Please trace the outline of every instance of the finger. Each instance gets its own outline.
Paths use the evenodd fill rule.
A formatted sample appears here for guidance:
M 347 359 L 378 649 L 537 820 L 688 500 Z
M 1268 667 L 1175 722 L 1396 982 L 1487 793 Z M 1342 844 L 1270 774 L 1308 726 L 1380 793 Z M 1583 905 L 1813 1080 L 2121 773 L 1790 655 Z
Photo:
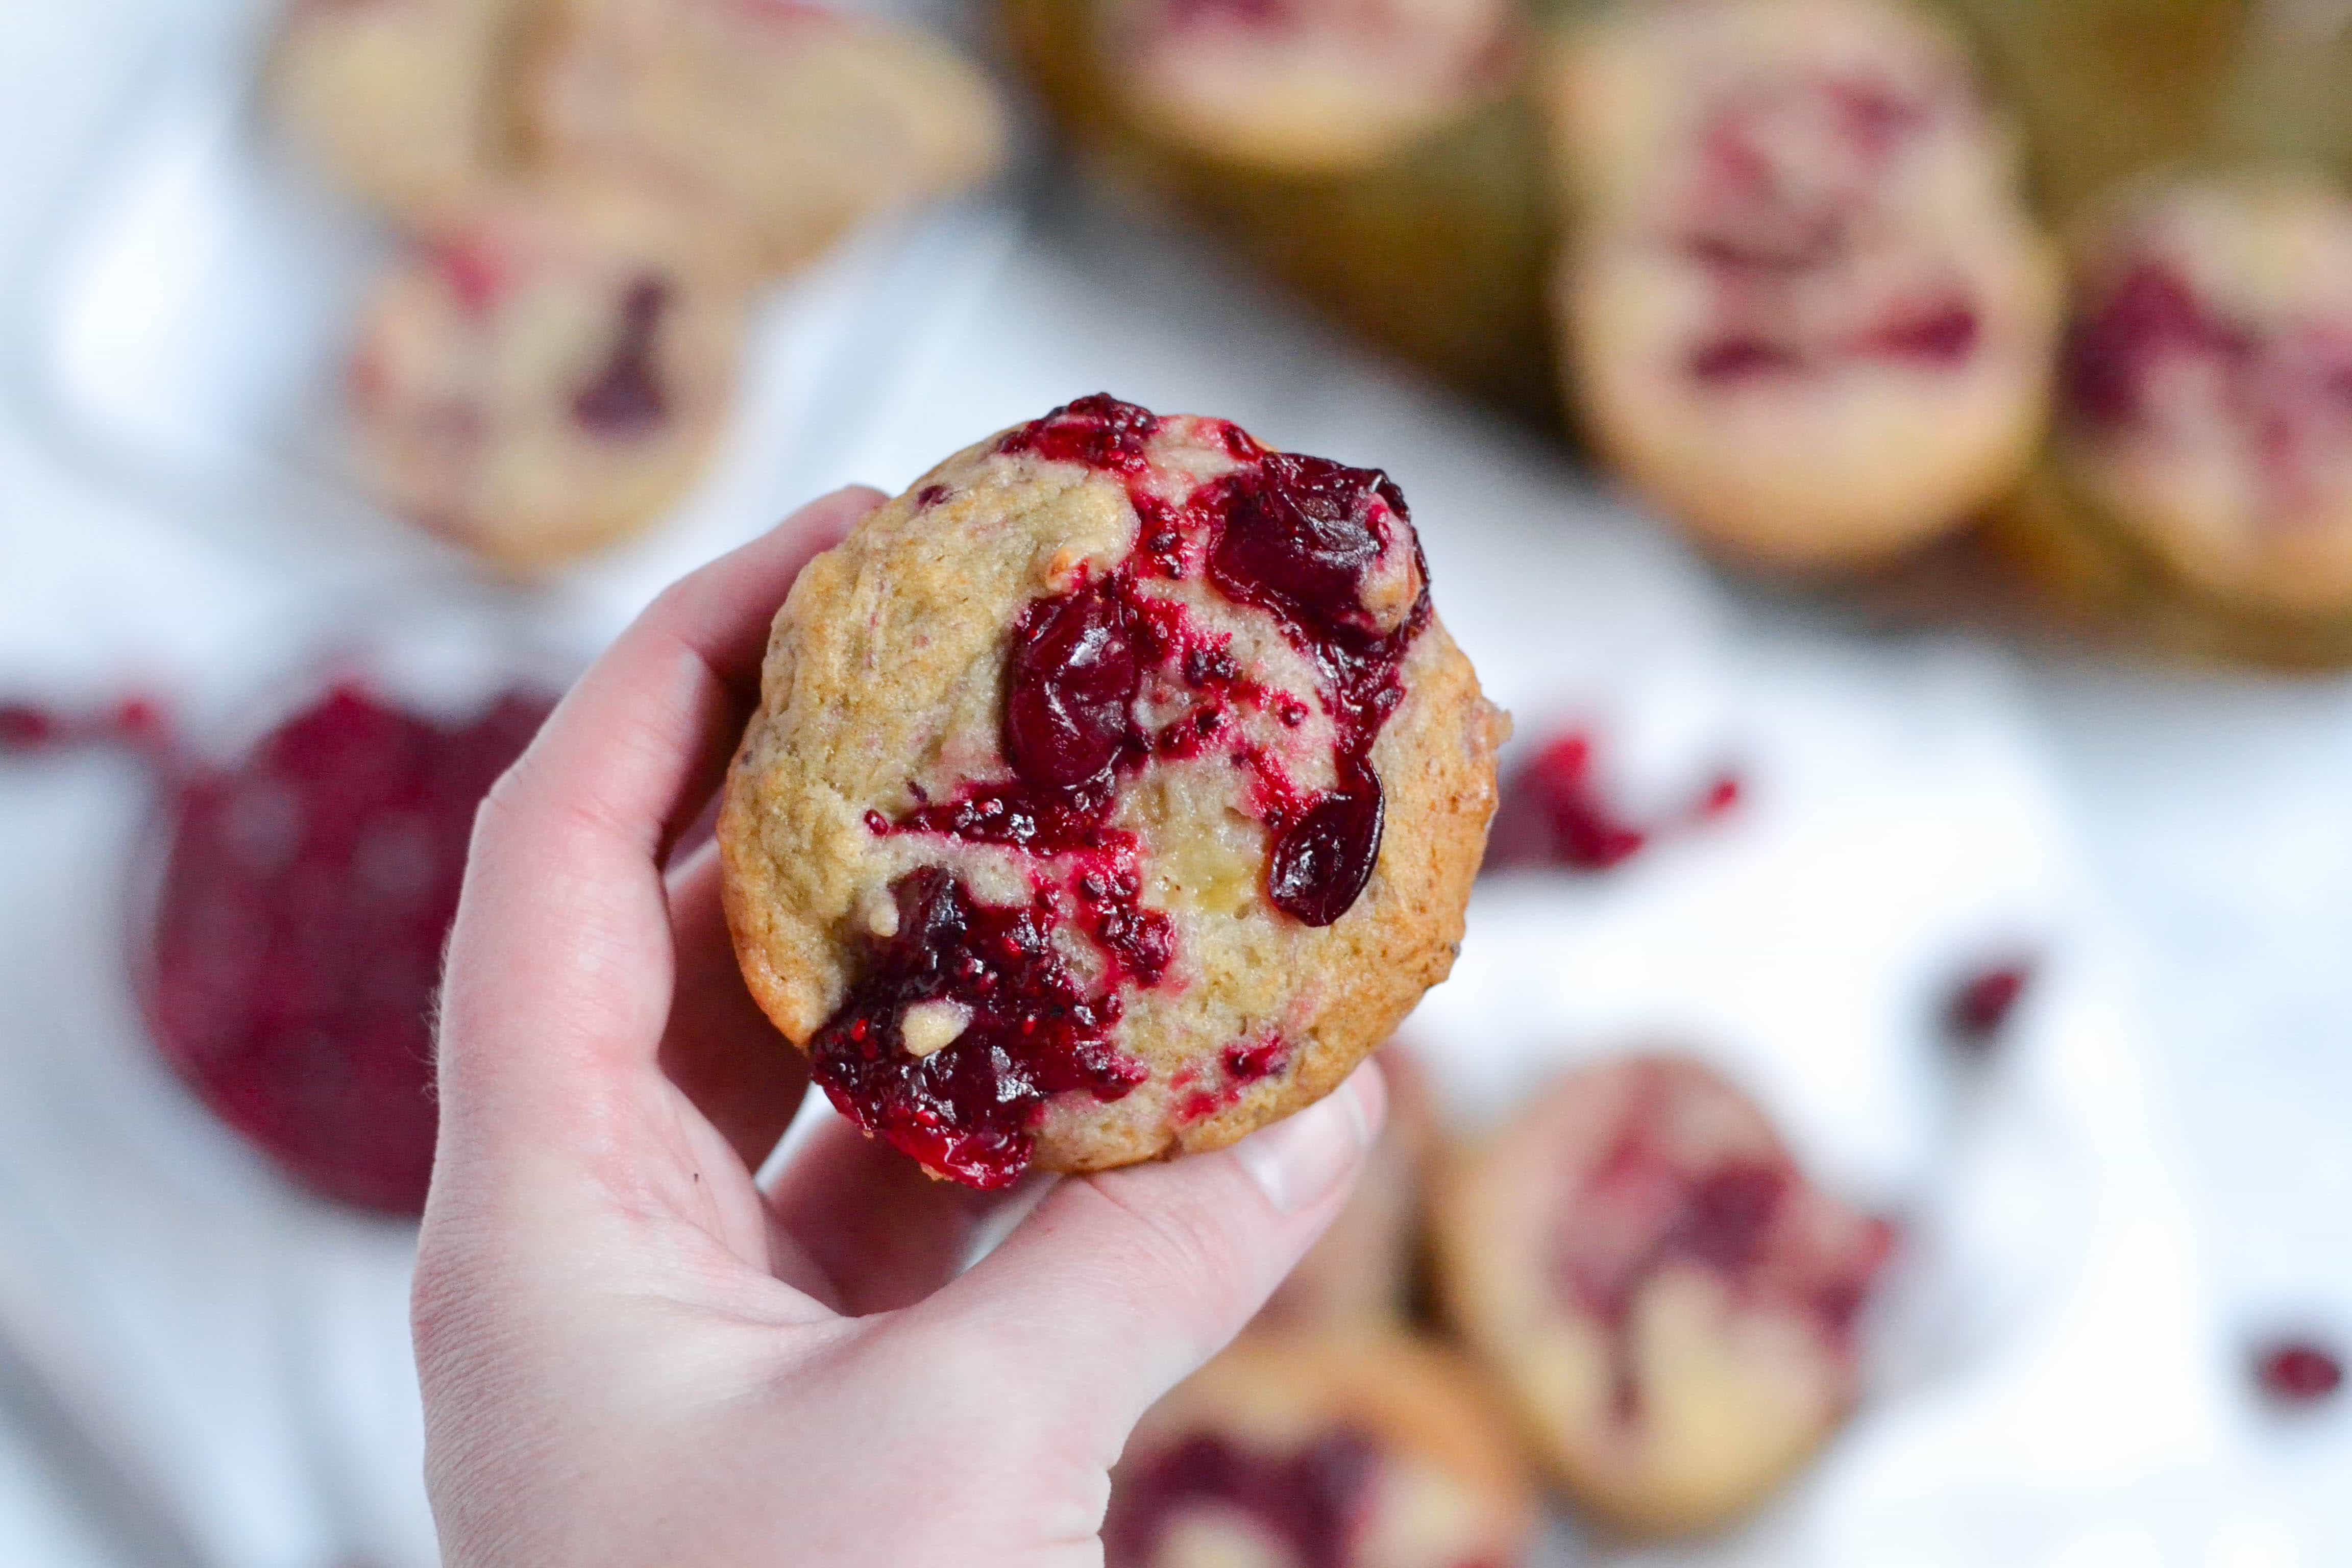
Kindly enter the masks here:
M 1363 1167 L 1385 1110 L 1385 1090 L 1376 1067 L 1368 1064 L 1326 1099 L 1225 1151 L 1063 1182 L 1003 1245 L 908 1316 L 937 1332 L 988 1334 L 1010 1374 L 1044 1393 L 1070 1421 L 1102 1424 L 1121 1436 L 1159 1397 L 1233 1339 L 1335 1215 Z
M 626 1076 L 651 1069 L 669 1010 L 673 973 L 667 897 L 657 866 L 662 845 L 697 782 L 716 776 L 740 725 L 772 616 L 804 563 L 879 500 L 872 490 L 845 490 L 812 504 L 779 528 L 672 585 L 633 624 L 567 695 L 522 758 L 493 788 L 477 821 L 445 984 L 439 1072 L 446 1163 L 500 1152 L 541 1156 L 590 1146 L 609 1135 L 611 1112 L 633 1101 Z
M 755 1172 L 776 1146 L 805 1097 L 809 1079 L 804 1058 L 772 1025 L 758 1006 L 740 976 L 720 901 L 719 859 L 714 847 L 706 846 L 669 877 L 670 921 L 676 964 L 673 1003 L 659 1053 L 660 1068 Z
M 855 1316 L 896 1310 L 928 1298 L 956 1273 L 966 1258 L 981 1226 L 1016 1196 L 1009 1193 L 984 1194 L 929 1177 L 915 1162 L 843 1121 L 830 1120 L 812 1133 L 807 1148 L 797 1151 L 775 1184 L 769 1204 L 776 1227 L 825 1276 L 838 1309 Z

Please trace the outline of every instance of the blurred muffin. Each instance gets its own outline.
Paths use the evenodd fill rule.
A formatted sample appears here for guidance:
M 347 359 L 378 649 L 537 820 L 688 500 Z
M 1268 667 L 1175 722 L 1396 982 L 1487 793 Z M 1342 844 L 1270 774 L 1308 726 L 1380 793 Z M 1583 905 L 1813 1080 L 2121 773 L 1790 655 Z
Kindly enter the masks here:
M 521 111 L 532 153 L 557 166 L 616 170 L 712 218 L 748 228 L 766 266 L 781 272 L 807 261 L 859 221 L 959 189 L 992 174 L 1003 159 L 1006 127 L 987 79 L 942 45 L 915 30 L 785 0 L 551 0 L 524 68 Z
M 1141 0 L 1132 11 L 1108 0 L 1002 0 L 1020 59 L 1065 132 L 1117 185 L 1179 209 L 1231 244 L 1248 260 L 1356 332 L 1462 389 L 1549 421 L 1559 406 L 1542 294 L 1552 231 L 1537 124 L 1509 69 L 1475 70 L 1448 112 L 1423 89 L 1412 103 L 1382 108 L 1392 83 L 1377 74 L 1355 84 L 1372 108 L 1340 117 L 1367 122 L 1322 129 L 1324 163 L 1310 165 L 1269 140 L 1258 116 L 1283 110 L 1280 101 L 1188 131 L 1146 108 L 1144 99 L 1173 97 L 1175 88 L 1152 85 L 1128 35 L 1172 26 L 1181 3 Z M 1447 0 L 1444 8 L 1381 19 L 1375 36 L 1434 25 L 1444 40 L 1433 52 L 1436 80 L 1465 58 L 1458 40 L 1491 15 L 1475 0 Z M 1270 5 L 1261 79 L 1292 69 L 1307 37 Z M 1212 19 L 1215 37 L 1239 37 L 1245 5 Z M 1507 27 L 1498 58 L 1522 58 Z M 1214 108 L 1196 100 L 1185 113 L 1199 121 Z M 1322 32 L 1342 25 L 1332 16 L 1314 24 Z
M 538 571 L 636 531 L 680 498 L 700 474 L 731 406 L 744 305 L 742 268 L 681 237 L 668 213 L 616 186 L 506 190 L 430 228 L 377 286 L 362 313 L 348 377 L 352 444 L 362 480 L 388 507 L 509 571 Z
M 1425 1177 L 1437 1136 L 1435 1110 L 1423 1068 L 1410 1048 L 1391 1042 L 1376 1056 L 1389 1091 L 1386 1125 L 1345 1208 L 1262 1310 L 1252 1328 L 1302 1330 L 1400 1325 L 1408 1314 L 1418 1258 Z
M 2042 431 L 2061 297 L 2054 256 L 2026 214 L 2014 178 L 2014 138 L 1981 101 L 1960 45 L 1927 14 L 1895 0 L 1687 0 L 1676 5 L 1621 5 L 1563 34 L 1544 72 L 1562 188 L 1574 217 L 1555 281 L 1570 394 L 1598 451 L 1656 505 L 1709 542 L 1757 563 L 1791 570 L 1864 565 L 1960 525 L 2015 485 Z
M 2089 219 L 2076 251 L 2075 309 L 2048 465 L 2011 521 L 2009 541 L 2049 574 L 2116 607 L 2157 636 L 2223 650 L 2328 661 L 2352 657 L 2352 197 L 2319 176 L 2283 170 L 2153 180 L 2127 188 Z
M 1643 1533 L 1706 1530 L 1750 1508 L 1800 1467 L 1843 1422 L 1856 1396 L 1855 1322 L 1894 1239 L 1888 1225 L 1855 1212 L 1808 1184 L 1760 1110 L 1710 1069 L 1683 1058 L 1643 1055 L 1581 1069 L 1559 1079 L 1502 1131 L 1465 1153 L 1443 1181 L 1433 1204 L 1441 1290 L 1453 1321 L 1511 1397 L 1544 1459 L 1580 1504 L 1615 1527 Z
M 286 12 L 267 69 L 266 93 L 283 129 L 310 159 L 352 194 L 403 219 L 418 220 L 446 213 L 478 196 L 509 160 L 499 91 L 525 10 L 525 0 L 294 0 Z
M 1106 1568 L 1512 1568 L 1523 1560 L 1534 1526 L 1533 1501 L 1501 1420 L 1451 1355 L 1397 1335 L 1267 1335 L 1245 1338 L 1162 1401 L 1136 1429 L 1115 1472 L 1103 1534 Z
M 1118 93 L 1140 127 L 1171 145 L 1239 164 L 1295 173 L 1339 172 L 1367 167 L 1507 89 L 1517 61 L 1517 13 L 1511 0 L 1412 0 L 1401 5 L 1365 5 L 1354 0 L 1103 0 L 1097 46 Z

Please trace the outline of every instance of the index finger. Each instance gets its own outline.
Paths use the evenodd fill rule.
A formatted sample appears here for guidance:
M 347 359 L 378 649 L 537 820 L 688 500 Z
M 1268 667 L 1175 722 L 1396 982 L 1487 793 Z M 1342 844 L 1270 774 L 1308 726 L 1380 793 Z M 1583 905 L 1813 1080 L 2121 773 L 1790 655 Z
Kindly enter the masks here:
M 661 860 L 667 840 L 718 777 L 752 700 L 769 624 L 803 566 L 882 500 L 877 491 L 854 487 L 814 502 L 772 531 L 671 585 L 638 617 L 565 697 L 520 762 L 492 790 L 478 817 L 445 979 L 438 1069 L 445 1161 L 593 1146 L 595 1123 L 625 1102 L 628 1073 L 655 1071 L 677 972 Z

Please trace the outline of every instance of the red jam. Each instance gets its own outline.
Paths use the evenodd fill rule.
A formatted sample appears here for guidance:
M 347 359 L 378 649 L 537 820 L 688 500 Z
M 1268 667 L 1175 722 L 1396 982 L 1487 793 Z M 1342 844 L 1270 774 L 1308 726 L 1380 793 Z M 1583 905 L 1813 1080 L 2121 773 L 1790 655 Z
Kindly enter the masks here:
M 2341 1361 L 2332 1350 L 2300 1339 L 2268 1346 L 2255 1357 L 2255 1375 L 2263 1394 L 2281 1404 L 2298 1405 L 2315 1404 L 2330 1398 L 2340 1390 L 2345 1376 Z
M 1148 1075 L 1109 1044 L 1122 987 L 1162 984 L 1176 956 L 1173 921 L 1145 905 L 1136 837 L 1110 826 L 1122 779 L 1161 761 L 1225 754 L 1247 778 L 1246 798 L 1272 836 L 1266 889 L 1275 906 L 1307 924 L 1329 925 L 1357 901 L 1378 858 L 1383 802 L 1370 750 L 1402 695 L 1402 659 L 1430 616 L 1425 584 L 1395 628 L 1382 632 L 1363 603 L 1366 581 L 1409 516 L 1397 489 L 1381 473 L 1264 449 L 1232 425 L 1208 426 L 1243 468 L 1199 487 L 1179 505 L 1160 495 L 1146 447 L 1164 422 L 1145 410 L 1097 394 L 1008 434 L 1000 450 L 1081 464 L 1122 479 L 1142 522 L 1138 550 L 1126 563 L 1027 605 L 1011 631 L 1000 741 L 1012 777 L 971 783 L 943 801 L 915 789 L 917 805 L 896 818 L 868 815 L 876 834 L 928 834 L 1032 855 L 1033 903 L 1017 912 L 982 909 L 960 884 L 901 886 L 900 903 L 932 915 L 877 943 L 865 978 L 818 1037 L 815 1075 L 847 1116 L 940 1173 L 978 1186 L 1003 1186 L 1026 1167 L 1045 1100 L 1072 1088 L 1116 1100 Z M 1335 734 L 1335 786 L 1309 795 L 1240 726 L 1252 712 L 1295 730 L 1312 716 L 1303 700 L 1247 678 L 1227 645 L 1150 583 L 1203 576 L 1228 599 L 1266 610 L 1313 664 Z M 950 1045 L 922 1059 L 900 1048 L 905 1008 L 944 997 L 969 1009 L 972 1023 Z M 947 966 L 994 959 L 965 951 L 983 928 L 990 942 L 1022 944 L 1021 976 L 992 973 L 990 994 L 926 991 Z M 1080 932 L 1101 953 L 1103 973 L 1089 990 L 1055 955 L 1053 931 Z M 1225 1092 L 1289 1063 L 1278 1043 L 1227 1064 Z M 1141 709 L 1175 712 L 1147 727 Z
M 950 871 L 925 867 L 897 884 L 898 931 L 881 943 L 847 1005 L 820 1030 L 811 1046 L 817 1078 L 845 1115 L 938 1173 L 981 1189 L 1002 1188 L 1025 1170 L 1034 1149 L 1034 1119 L 1050 1097 L 1072 1089 L 1115 1100 L 1143 1080 L 1145 1071 L 1109 1043 L 1121 1011 L 1117 995 L 1092 995 L 1071 972 L 1052 942 L 1058 918 L 1049 899 L 1016 910 L 977 904 Z M 951 1044 L 919 1058 L 907 1048 L 902 1027 L 909 1007 L 936 1001 L 960 1005 L 970 1019 Z
M 1601 795 L 1591 736 L 1572 731 L 1544 747 L 1519 771 L 1506 792 L 1490 836 L 1486 869 L 1547 864 L 1589 874 L 1613 869 L 1646 848 L 1664 832 L 1718 820 L 1738 807 L 1745 787 L 1738 773 L 1720 773 L 1689 808 L 1662 821 L 1644 824 L 1630 820 Z
M 449 726 L 399 710 L 355 685 L 341 685 L 271 732 L 237 763 L 179 777 L 168 806 L 171 840 L 154 916 L 146 993 L 158 1047 L 212 1110 L 316 1194 L 359 1206 L 407 1215 L 422 1210 L 434 1148 L 431 1012 L 476 809 L 489 786 L 521 752 L 553 703 L 538 693 L 509 693 L 466 721 Z
M 606 362 L 594 379 L 576 395 L 572 407 L 575 420 L 593 433 L 608 440 L 638 437 L 664 422 L 667 405 L 656 363 L 659 325 L 670 303 L 670 290 L 660 279 L 649 277 L 637 279 L 624 299 L 615 338 Z
M 1250 1452 L 1211 1432 L 1192 1436 L 1122 1474 L 1110 1500 L 1102 1534 L 1106 1568 L 1150 1568 L 1163 1539 L 1184 1512 L 1195 1508 L 1241 1514 L 1286 1552 L 1297 1568 L 1349 1568 L 1380 1463 L 1380 1448 L 1369 1436 L 1342 1428 L 1291 1454 Z
M 1832 1346 L 1846 1346 L 1874 1278 L 1893 1250 L 1894 1228 L 1882 1220 L 1865 1222 L 1856 1241 L 1842 1247 L 1822 1241 L 1803 1210 L 1816 1201 L 1785 1155 L 1744 1152 L 1697 1164 L 1677 1152 L 1669 1136 L 1675 1085 L 1657 1073 L 1636 1089 L 1608 1152 L 1560 1210 L 1556 1233 L 1555 1271 L 1570 1299 L 1605 1325 L 1611 1334 L 1613 1408 L 1621 1421 L 1638 1419 L 1642 1405 L 1640 1366 L 1633 1341 L 1633 1315 L 1643 1294 L 1664 1270 L 1676 1264 L 1696 1264 L 1723 1278 L 1746 1304 L 1795 1310 L 1811 1319 Z

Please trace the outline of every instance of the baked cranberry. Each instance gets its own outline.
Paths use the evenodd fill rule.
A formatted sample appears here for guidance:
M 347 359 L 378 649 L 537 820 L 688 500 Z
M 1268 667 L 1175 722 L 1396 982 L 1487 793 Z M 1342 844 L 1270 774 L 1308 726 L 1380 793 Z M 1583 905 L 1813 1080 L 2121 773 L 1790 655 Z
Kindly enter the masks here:
M 2020 961 L 1990 966 L 1967 976 L 1955 989 L 1947 1002 L 1944 1016 L 1945 1031 L 1955 1043 L 1972 1048 L 1985 1047 L 2001 1033 L 2032 977 L 2032 964 Z
M 1184 1510 L 1201 1506 L 1244 1514 L 1285 1549 L 1297 1568 L 1348 1568 L 1381 1458 L 1377 1444 L 1360 1433 L 1341 1428 L 1289 1454 L 1251 1452 L 1213 1433 L 1199 1433 L 1122 1473 L 1112 1495 L 1103 1528 L 1106 1568 L 1150 1568 L 1163 1538 Z
M 1116 1048 L 1109 1037 L 1122 1012 L 1117 995 L 1092 995 L 1069 969 L 1052 939 L 1059 920 L 1049 900 L 1013 909 L 978 904 L 953 874 L 934 866 L 911 872 L 896 883 L 897 931 L 875 943 L 861 980 L 810 1045 L 814 1076 L 844 1115 L 935 1171 L 982 1190 L 1006 1186 L 1026 1169 L 1034 1151 L 1035 1119 L 1052 1095 L 1079 1089 L 1108 1102 L 1121 1098 L 1148 1077 L 1148 1070 Z M 954 1032 L 946 1041 L 910 1043 L 905 1025 L 911 1008 L 943 1003 Z
M 1276 906 L 1309 927 L 1326 927 L 1337 921 L 1355 902 L 1368 884 L 1377 862 L 1384 822 L 1384 798 L 1376 778 L 1366 776 L 1352 788 L 1325 795 L 1280 834 L 1274 845 L 1269 861 L 1268 895 Z
M 1007 758 L 1024 782 L 1056 788 L 1076 787 L 1108 773 L 1128 745 L 1136 728 L 1132 710 L 1143 675 L 1119 596 L 1107 584 L 1030 605 L 1014 627 L 1008 666 L 1003 742 Z
M 451 238 L 435 244 L 431 250 L 432 258 L 461 309 L 473 316 L 486 313 L 507 290 L 510 273 L 506 260 L 483 240 Z
M 1790 374 L 1804 368 L 1802 357 L 1790 348 L 1749 338 L 1730 338 L 1704 346 L 1693 353 L 1688 363 L 1689 374 L 1700 383 L 1716 384 Z
M 1899 317 L 1866 333 L 1857 346 L 1862 353 L 1874 357 L 1917 361 L 1940 365 L 1954 365 L 1967 359 L 1976 349 L 1982 331 L 1979 313 L 1965 302 L 1951 302 L 1936 308 Z
M 1675 1111 L 1672 1079 L 1654 1072 L 1633 1096 L 1607 1152 L 1562 1206 L 1555 1242 L 1557 1276 L 1568 1299 L 1601 1322 L 1610 1335 L 1614 1407 L 1622 1420 L 1636 1418 L 1642 1401 L 1633 1318 L 1639 1297 L 1659 1273 L 1678 1263 L 1697 1264 L 1721 1278 L 1738 1300 L 1780 1304 L 1808 1316 L 1832 1344 L 1846 1342 L 1873 1281 L 1893 1247 L 1894 1230 L 1884 1222 L 1871 1221 L 1858 1240 L 1824 1246 L 1802 1212 L 1802 1180 L 1785 1155 L 1746 1152 L 1694 1158 L 1671 1141 L 1667 1130 Z
M 1222 1062 L 1229 1081 L 1243 1085 L 1253 1083 L 1282 1070 L 1287 1064 L 1290 1053 L 1289 1045 L 1278 1035 L 1270 1034 L 1261 1038 L 1234 1042 L 1227 1046 L 1222 1053 Z
M 576 421 L 600 437 L 617 439 L 639 437 L 664 421 L 668 405 L 655 361 L 659 324 L 670 302 L 670 289 L 661 279 L 646 276 L 633 284 L 623 300 L 617 332 L 605 363 L 594 379 L 576 395 L 572 407 Z
M 922 487 L 916 495 L 916 505 L 919 510 L 926 510 L 939 504 L 948 499 L 950 492 L 946 486 L 932 482 Z
M 1223 483 L 1230 489 L 1216 498 L 1223 515 L 1211 563 L 1211 577 L 1229 596 L 1275 611 L 1321 637 L 1344 628 L 1372 629 L 1361 598 L 1365 578 L 1389 547 L 1388 517 L 1405 515 L 1402 495 L 1384 474 L 1312 457 L 1272 452 L 1254 469 L 1245 469 Z
M 2342 1362 L 2333 1350 L 2307 1341 L 2294 1340 L 2265 1346 L 2255 1356 L 2255 1375 L 2263 1393 L 2273 1400 L 2284 1405 L 2306 1405 L 2327 1399 L 2337 1393 L 2344 1380 Z
M 1030 453 L 1046 460 L 1069 461 L 1116 473 L 1132 475 L 1144 467 L 1146 444 L 1160 424 L 1151 412 L 1102 393 L 1081 397 L 1005 436 L 999 448 L 1007 453 Z
M 167 804 L 171 839 L 153 920 L 145 990 L 158 1047 L 207 1105 L 313 1192 L 355 1205 L 406 1215 L 421 1209 L 431 1165 L 436 1121 L 431 1095 L 431 1009 L 476 809 L 491 784 L 522 751 L 553 703 L 540 693 L 509 693 L 466 722 L 447 726 L 402 710 L 356 685 L 341 685 L 278 728 L 236 764 L 184 775 Z
M 2138 417 L 2150 369 L 2163 357 L 2183 353 L 2234 360 L 2250 353 L 2252 344 L 2245 333 L 2219 319 L 2200 301 L 2184 277 L 2167 265 L 2152 261 L 2133 267 L 2100 303 L 2073 322 L 2063 352 L 2063 381 L 2068 403 L 2077 415 L 2096 424 L 2117 425 Z

